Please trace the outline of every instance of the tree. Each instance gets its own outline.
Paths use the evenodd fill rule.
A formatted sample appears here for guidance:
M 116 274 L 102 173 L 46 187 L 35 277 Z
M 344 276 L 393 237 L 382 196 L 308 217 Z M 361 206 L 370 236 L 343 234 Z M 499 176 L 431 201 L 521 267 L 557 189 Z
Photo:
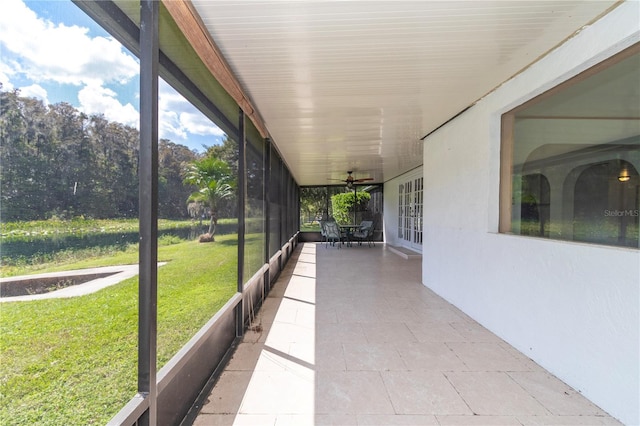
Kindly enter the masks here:
M 328 216 L 327 189 L 326 187 L 306 187 L 301 189 L 300 200 L 300 209 L 304 214 L 303 219 L 308 222 L 312 222 L 318 217 Z
M 204 153 L 204 157 L 214 157 L 226 162 L 230 169 L 230 175 L 237 179 L 238 175 L 239 161 L 239 147 L 237 141 L 226 136 L 222 144 L 206 147 L 206 152 Z M 217 206 L 218 214 L 222 217 L 236 217 L 238 214 L 238 203 L 236 193 L 234 195 L 224 200 L 221 200 Z
M 372 196 L 368 192 L 362 191 L 359 192 L 355 191 L 353 193 L 349 192 L 339 193 L 331 196 L 331 199 L 334 217 L 338 223 L 347 224 L 355 220 L 355 213 L 359 211 L 365 211 Z
M 47 219 L 55 216 L 62 219 L 80 216 L 99 218 L 134 217 L 138 216 L 138 171 L 139 131 L 133 127 L 110 121 L 102 114 L 87 115 L 65 102 L 48 105 L 35 98 L 20 96 L 19 90 L 3 91 L 0 82 L 0 216 L 3 221 Z M 198 155 L 185 146 L 162 139 L 159 143 L 159 216 L 174 218 L 185 216 L 184 200 L 194 189 L 183 182 L 185 165 L 197 159 Z M 227 155 L 233 154 L 230 144 L 222 151 Z
M 209 156 L 202 159 L 189 163 L 185 171 L 184 183 L 200 188 L 189 196 L 187 202 L 201 202 L 207 205 L 209 210 L 210 222 L 208 233 L 210 241 L 214 241 L 215 228 L 217 224 L 218 216 L 217 207 L 219 202 L 228 198 L 234 194 L 234 189 L 235 183 L 231 175 L 230 169 L 227 163 L 214 157 Z
M 226 136 L 222 144 L 206 147 L 205 157 L 214 157 L 226 162 L 230 169 L 231 176 L 236 176 L 238 171 L 239 157 L 239 150 L 238 143 L 233 139 Z
M 189 211 L 184 209 L 184 200 L 192 193 L 193 188 L 186 185 L 183 181 L 183 176 L 186 165 L 197 159 L 197 154 L 185 146 L 177 144 L 162 138 L 159 142 L 159 151 L 158 155 L 159 169 L 159 202 L 158 211 L 159 217 L 166 218 L 178 218 L 185 217 Z

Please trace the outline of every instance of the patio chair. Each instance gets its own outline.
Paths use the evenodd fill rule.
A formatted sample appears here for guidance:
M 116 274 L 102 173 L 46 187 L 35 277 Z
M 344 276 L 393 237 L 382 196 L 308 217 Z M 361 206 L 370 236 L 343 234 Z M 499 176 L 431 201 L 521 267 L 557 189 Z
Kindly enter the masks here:
M 351 236 L 353 240 L 358 241 L 358 245 L 362 245 L 362 241 L 367 241 L 369 247 L 376 244 L 373 241 L 374 230 L 373 221 L 362 221 L 358 230 L 354 232 Z
M 327 221 L 328 220 L 319 220 L 320 229 L 321 237 L 322 242 L 326 242 L 326 234 L 325 225 Z
M 335 247 L 335 243 L 338 242 L 338 248 L 340 248 L 341 238 L 341 232 L 339 227 L 335 221 L 327 221 L 324 226 L 325 227 L 326 239 L 325 244 L 326 242 L 326 248 L 330 244 Z

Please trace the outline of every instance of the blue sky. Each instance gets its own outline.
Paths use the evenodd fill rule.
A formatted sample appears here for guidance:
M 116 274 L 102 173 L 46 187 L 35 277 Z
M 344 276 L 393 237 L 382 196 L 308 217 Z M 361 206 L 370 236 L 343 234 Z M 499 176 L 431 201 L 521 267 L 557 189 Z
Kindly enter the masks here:
M 68 102 L 87 114 L 103 114 L 108 119 L 139 128 L 139 71 L 137 59 L 69 0 L 43 1 L 3 0 L 0 16 L 0 81 L 3 90 L 19 89 L 21 95 L 38 98 L 49 104 Z M 201 152 L 204 145 L 209 146 L 220 143 L 224 136 L 222 131 L 161 80 L 159 113 L 160 136 Z

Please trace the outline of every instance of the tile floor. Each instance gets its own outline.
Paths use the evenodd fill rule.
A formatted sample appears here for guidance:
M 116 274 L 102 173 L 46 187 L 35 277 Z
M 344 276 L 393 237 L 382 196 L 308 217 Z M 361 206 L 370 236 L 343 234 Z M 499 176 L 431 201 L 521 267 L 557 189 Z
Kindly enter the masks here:
M 585 398 L 451 305 L 420 284 L 421 261 L 403 259 L 380 244 L 340 249 L 313 243 L 299 245 L 255 319 L 262 327 L 262 332 L 248 331 L 193 424 L 200 425 L 574 425 L 613 425 L 619 423 Z

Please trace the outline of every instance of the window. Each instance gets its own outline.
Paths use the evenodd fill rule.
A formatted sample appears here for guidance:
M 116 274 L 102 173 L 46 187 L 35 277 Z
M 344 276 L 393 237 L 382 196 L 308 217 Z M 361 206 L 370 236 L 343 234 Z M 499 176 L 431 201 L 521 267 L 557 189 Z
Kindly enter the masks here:
M 502 116 L 502 141 L 500 231 L 505 233 L 637 248 L 639 244 L 640 143 L 640 44 L 637 44 Z

